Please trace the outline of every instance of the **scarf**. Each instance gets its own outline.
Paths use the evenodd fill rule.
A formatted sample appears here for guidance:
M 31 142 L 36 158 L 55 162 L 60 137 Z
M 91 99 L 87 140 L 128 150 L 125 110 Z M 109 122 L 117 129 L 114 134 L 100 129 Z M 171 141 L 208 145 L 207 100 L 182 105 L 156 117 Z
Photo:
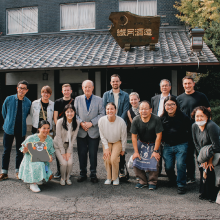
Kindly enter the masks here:
M 136 116 L 139 115 L 139 107 L 137 108 L 132 107 L 132 110 Z

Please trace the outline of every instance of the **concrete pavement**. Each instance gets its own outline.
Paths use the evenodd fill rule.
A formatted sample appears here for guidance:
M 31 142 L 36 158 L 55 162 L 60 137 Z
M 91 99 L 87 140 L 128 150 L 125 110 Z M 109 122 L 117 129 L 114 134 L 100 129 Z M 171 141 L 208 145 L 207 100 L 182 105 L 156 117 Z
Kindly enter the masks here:
M 198 199 L 199 181 L 199 174 L 197 169 L 196 178 L 196 183 L 187 186 L 187 194 L 178 196 L 176 187 L 169 188 L 167 177 L 160 177 L 158 183 L 158 189 L 152 192 L 147 188 L 139 189 L 135 189 L 136 182 L 133 170 L 130 170 L 131 180 L 127 183 L 123 183 L 118 186 L 109 185 L 111 186 L 104 185 L 106 174 L 102 158 L 102 148 L 99 149 L 98 158 L 98 171 L 97 175 L 100 181 L 96 184 L 91 183 L 89 178 L 84 183 L 79 183 L 75 180 L 79 174 L 79 166 L 76 148 L 74 148 L 74 160 L 72 181 L 74 185 L 68 186 L 61 186 L 58 180 L 54 179 L 46 184 L 40 187 L 42 191 L 39 193 L 33 193 L 29 188 L 29 184 L 26 184 L 22 181 L 15 178 L 14 168 L 15 166 L 15 150 L 13 147 L 12 151 L 9 172 L 9 179 L 4 181 L 0 182 L 0 190 L 1 194 L 0 205 L 0 219 L 220 219 L 220 206 L 217 204 L 213 204 L 206 201 L 202 201 Z M 56 164 L 54 160 L 51 165 L 52 171 L 56 173 Z M 127 149 L 128 153 L 126 157 L 127 161 L 133 151 L 132 149 Z M 0 162 L 3 150 L 3 146 L 0 146 Z

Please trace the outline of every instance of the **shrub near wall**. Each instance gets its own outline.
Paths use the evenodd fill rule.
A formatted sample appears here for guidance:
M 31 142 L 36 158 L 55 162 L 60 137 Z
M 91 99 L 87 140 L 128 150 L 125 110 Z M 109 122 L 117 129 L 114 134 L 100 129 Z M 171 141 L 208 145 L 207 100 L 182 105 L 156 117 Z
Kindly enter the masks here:
M 211 107 L 212 115 L 212 119 L 219 127 L 220 125 L 220 106 L 212 108 Z

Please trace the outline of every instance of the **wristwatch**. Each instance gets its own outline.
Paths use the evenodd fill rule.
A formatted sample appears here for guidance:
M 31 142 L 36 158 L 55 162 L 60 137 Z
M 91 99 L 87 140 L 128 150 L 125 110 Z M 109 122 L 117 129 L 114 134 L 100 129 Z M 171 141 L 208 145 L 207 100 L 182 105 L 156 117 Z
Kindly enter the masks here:
M 159 153 L 159 150 L 153 150 L 153 152 L 158 153 Z

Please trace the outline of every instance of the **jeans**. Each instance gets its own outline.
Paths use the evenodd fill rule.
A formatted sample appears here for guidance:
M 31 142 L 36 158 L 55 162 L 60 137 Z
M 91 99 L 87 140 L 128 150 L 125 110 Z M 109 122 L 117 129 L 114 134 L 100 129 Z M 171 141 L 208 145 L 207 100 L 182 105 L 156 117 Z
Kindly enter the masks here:
M 25 140 L 25 136 L 22 137 L 22 135 L 12 135 L 6 134 L 4 131 L 3 143 L 4 151 L 2 157 L 2 173 L 6 174 L 8 173 L 8 169 L 10 160 L 10 155 L 14 138 L 16 139 L 16 173 L 19 172 L 19 168 L 22 160 L 23 158 L 23 153 L 18 149 L 21 147 L 21 143 Z
M 165 163 L 165 170 L 167 174 L 170 181 L 176 181 L 178 187 L 185 187 L 186 183 L 186 160 L 188 145 L 188 143 L 183 143 L 175 146 L 165 145 L 163 149 L 163 156 Z M 175 165 L 175 159 L 176 157 L 177 173 L 177 178 L 176 178 L 174 169 Z
M 89 151 L 90 169 L 90 176 L 91 178 L 95 178 L 96 176 L 97 158 L 97 154 L 99 145 L 99 142 L 100 138 L 90 138 L 88 134 L 86 134 L 88 135 L 84 138 L 77 137 L 77 147 L 79 160 L 80 168 L 80 176 L 82 177 L 86 177 L 87 175 L 87 155 Z

